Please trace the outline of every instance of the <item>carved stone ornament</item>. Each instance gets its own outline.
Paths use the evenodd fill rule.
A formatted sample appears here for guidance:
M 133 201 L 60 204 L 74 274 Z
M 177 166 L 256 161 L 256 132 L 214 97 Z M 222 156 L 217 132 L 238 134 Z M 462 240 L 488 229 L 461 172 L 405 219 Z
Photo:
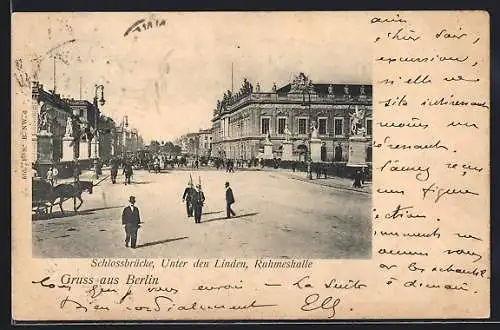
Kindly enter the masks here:
M 290 92 L 293 93 L 300 93 L 304 92 L 313 91 L 310 89 L 314 89 L 314 87 L 309 79 L 305 74 L 301 72 L 294 78 L 291 84 L 291 87 Z

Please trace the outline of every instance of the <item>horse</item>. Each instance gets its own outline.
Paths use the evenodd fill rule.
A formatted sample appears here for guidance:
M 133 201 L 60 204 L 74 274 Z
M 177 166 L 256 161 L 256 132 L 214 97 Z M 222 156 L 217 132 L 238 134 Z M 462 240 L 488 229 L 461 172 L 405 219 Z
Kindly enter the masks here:
M 52 213 L 52 208 L 54 205 L 59 204 L 62 214 L 64 211 L 62 205 L 64 201 L 73 198 L 74 204 L 74 210 L 75 212 L 80 208 L 83 203 L 81 196 L 82 192 L 86 191 L 91 195 L 93 191 L 93 182 L 89 181 L 81 181 L 68 184 L 60 184 L 53 188 L 51 205 L 50 208 L 50 213 Z M 80 202 L 80 203 L 77 207 L 76 202 L 77 198 Z M 58 203 L 56 203 L 54 202 L 59 199 Z

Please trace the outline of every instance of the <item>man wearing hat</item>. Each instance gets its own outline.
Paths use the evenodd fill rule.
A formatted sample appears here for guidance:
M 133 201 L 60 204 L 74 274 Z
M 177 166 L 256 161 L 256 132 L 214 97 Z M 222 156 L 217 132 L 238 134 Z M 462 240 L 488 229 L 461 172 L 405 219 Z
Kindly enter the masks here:
M 235 216 L 237 214 L 232 210 L 231 206 L 235 201 L 233 193 L 231 187 L 229 186 L 229 182 L 227 182 L 225 183 L 226 193 L 226 216 L 227 218 L 231 218 L 231 216 Z
M 122 215 L 122 223 L 125 227 L 126 238 L 125 239 L 125 246 L 128 247 L 130 242 L 131 248 L 135 249 L 137 240 L 137 233 L 141 223 L 140 218 L 139 209 L 135 205 L 136 199 L 135 201 L 135 196 L 129 196 L 129 205 L 124 208 Z
M 201 186 L 202 185 L 198 184 L 192 194 L 191 198 L 192 206 L 194 211 L 195 223 L 200 223 L 201 221 L 202 210 L 205 199 L 204 193 L 201 190 Z
M 183 202 L 187 203 L 186 204 L 186 209 L 188 218 L 193 216 L 193 207 L 191 201 L 191 197 L 193 193 L 194 189 L 193 187 L 193 183 L 190 181 L 185 189 L 184 193 L 182 197 Z

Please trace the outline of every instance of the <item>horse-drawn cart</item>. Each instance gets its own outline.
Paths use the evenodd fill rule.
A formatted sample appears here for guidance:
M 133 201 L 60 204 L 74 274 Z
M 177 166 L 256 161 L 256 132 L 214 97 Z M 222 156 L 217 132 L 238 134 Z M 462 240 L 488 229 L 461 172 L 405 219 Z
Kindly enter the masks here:
M 49 182 L 42 179 L 37 178 L 32 180 L 32 212 L 36 214 L 36 215 L 47 214 L 49 209 L 53 202 L 53 187 Z
M 32 184 L 32 211 L 37 215 L 52 213 L 52 209 L 54 205 L 59 205 L 61 213 L 65 213 L 62 206 L 64 202 L 69 199 L 73 199 L 73 208 L 75 212 L 78 210 L 83 203 L 81 196 L 83 191 L 86 191 L 91 194 L 92 194 L 94 184 L 90 181 L 81 181 L 64 184 L 60 184 L 54 187 L 49 182 L 42 179 L 33 179 Z M 77 206 L 77 199 L 80 202 Z

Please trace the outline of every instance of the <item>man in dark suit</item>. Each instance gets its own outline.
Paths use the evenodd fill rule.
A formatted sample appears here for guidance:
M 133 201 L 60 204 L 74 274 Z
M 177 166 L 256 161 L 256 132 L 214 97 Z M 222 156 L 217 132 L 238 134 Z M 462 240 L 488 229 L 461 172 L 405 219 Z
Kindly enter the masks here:
M 229 182 L 227 182 L 225 183 L 226 193 L 226 214 L 227 218 L 231 218 L 229 217 L 234 216 L 237 214 L 232 210 L 231 206 L 235 201 L 233 193 L 231 187 L 229 186 Z
M 200 223 L 201 221 L 202 210 L 205 199 L 204 193 L 201 190 L 201 185 L 198 184 L 192 194 L 191 199 L 192 204 L 194 212 L 195 223 Z
M 186 209 L 188 218 L 193 216 L 193 208 L 191 200 L 191 196 L 192 196 L 194 190 L 193 185 L 191 182 L 189 182 L 187 187 L 186 187 L 182 197 L 183 202 L 187 203 L 186 204 Z
M 137 240 L 137 233 L 141 222 L 140 218 L 139 209 L 135 205 L 136 200 L 134 196 L 130 196 L 129 201 L 129 206 L 125 207 L 122 213 L 122 223 L 125 227 L 126 238 L 125 239 L 125 246 L 128 247 L 130 241 L 131 248 L 135 249 Z

